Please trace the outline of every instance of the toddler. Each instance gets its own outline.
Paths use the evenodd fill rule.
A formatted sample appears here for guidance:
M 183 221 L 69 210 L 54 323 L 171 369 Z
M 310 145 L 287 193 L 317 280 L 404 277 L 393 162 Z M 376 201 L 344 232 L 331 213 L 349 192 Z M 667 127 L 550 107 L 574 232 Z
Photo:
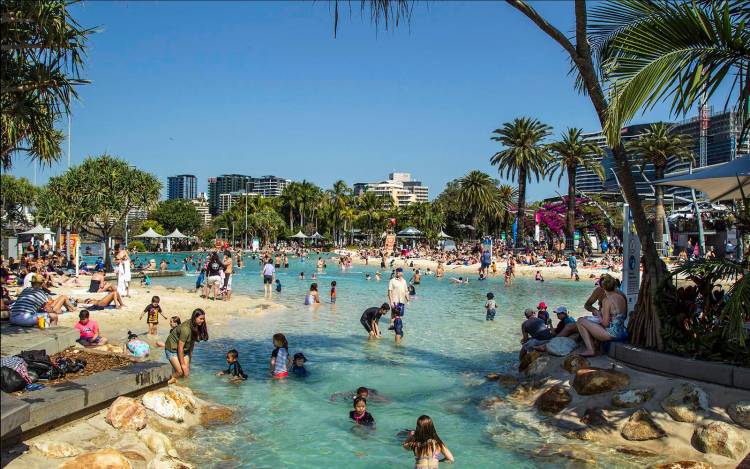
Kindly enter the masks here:
M 164 319 L 168 319 L 163 313 L 161 308 L 159 304 L 161 299 L 157 296 L 153 296 L 150 303 L 144 310 L 138 319 L 141 320 L 143 316 L 147 314 L 147 323 L 149 331 L 148 334 L 153 336 L 157 335 L 158 331 L 159 315 L 161 315 Z
M 399 307 L 391 309 L 391 319 L 392 325 L 388 328 L 393 330 L 395 335 L 395 343 L 399 345 L 404 335 L 403 330 L 403 325 Z
M 217 373 L 217 376 L 226 375 L 230 375 L 232 381 L 247 380 L 248 376 L 244 372 L 238 360 L 238 352 L 236 349 L 232 349 L 227 352 L 226 358 L 228 367 L 225 371 L 221 371 Z
M 337 283 L 336 281 L 332 281 L 330 285 L 331 285 L 330 294 L 330 302 L 335 305 L 337 296 L 336 287 Z
M 302 352 L 297 352 L 299 353 L 295 353 L 294 357 L 290 371 L 297 377 L 305 377 L 308 373 L 304 365 L 307 360 Z
M 496 303 L 494 299 L 494 293 L 490 292 L 486 294 L 487 300 L 485 305 L 486 313 L 486 321 L 494 321 L 496 313 Z
M 350 411 L 349 417 L 354 420 L 357 425 L 374 425 L 375 422 L 373 417 L 370 413 L 366 411 L 366 399 L 363 397 L 356 397 L 353 402 L 354 410 Z
M 79 322 L 75 324 L 75 328 L 79 330 L 80 334 L 78 341 L 81 345 L 88 347 L 93 346 L 103 345 L 107 343 L 107 339 L 99 335 L 99 328 L 97 322 L 94 320 L 89 318 L 90 314 L 88 310 L 85 309 L 80 311 L 79 316 Z
M 281 293 L 282 291 L 282 285 L 279 279 L 276 279 L 275 284 L 276 284 L 275 288 L 277 293 Z

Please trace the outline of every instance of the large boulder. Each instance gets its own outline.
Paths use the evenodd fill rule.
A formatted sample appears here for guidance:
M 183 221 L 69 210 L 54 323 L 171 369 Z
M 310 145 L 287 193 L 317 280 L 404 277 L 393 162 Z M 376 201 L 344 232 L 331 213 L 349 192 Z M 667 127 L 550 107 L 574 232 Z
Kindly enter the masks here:
M 566 407 L 572 400 L 570 393 L 561 385 L 554 385 L 545 390 L 537 399 L 535 405 L 540 411 L 546 414 L 556 414 Z
M 535 361 L 543 355 L 541 352 L 534 350 L 526 353 L 521 357 L 518 369 L 519 372 L 523 372 Z
M 496 381 L 502 386 L 511 387 L 509 386 L 514 386 L 518 384 L 518 379 L 514 376 L 506 374 L 498 373 L 493 373 L 486 374 L 486 378 L 491 381 Z
M 649 469 L 712 469 L 712 466 L 710 464 L 703 462 L 688 460 L 684 460 L 682 461 L 677 461 L 668 463 L 656 464 L 649 467 Z
M 662 438 L 667 435 L 664 431 L 653 419 L 645 409 L 640 409 L 635 412 L 623 426 L 621 430 L 622 437 L 630 441 L 642 441 Z
M 43 441 L 34 442 L 33 447 L 48 458 L 63 458 L 76 456 L 80 454 L 81 450 L 66 442 L 45 440 Z
M 576 341 L 568 337 L 553 337 L 546 345 L 546 351 L 550 354 L 557 356 L 563 357 L 569 355 L 572 351 L 576 349 L 577 345 Z
M 170 439 L 163 433 L 149 429 L 145 429 L 139 432 L 138 431 L 138 436 L 151 451 L 156 454 L 162 453 L 177 457 L 178 455 Z
M 127 458 L 119 451 L 113 448 L 105 448 L 99 450 L 82 454 L 58 466 L 58 469 L 79 469 L 83 468 L 88 469 L 133 469 Z
M 692 443 L 695 448 L 704 453 L 710 453 L 717 454 L 734 459 L 744 456 L 747 449 L 747 443 L 739 433 L 730 425 L 723 422 L 712 422 L 707 424 L 696 427 L 692 437 Z
M 158 455 L 148 463 L 147 469 L 195 469 L 195 466 L 191 464 L 181 460 L 179 458 L 162 453 Z
M 233 409 L 225 406 L 214 404 L 209 404 L 201 408 L 200 419 L 200 424 L 205 427 L 209 426 L 227 424 L 232 422 L 235 417 L 235 413 Z
M 147 415 L 145 407 L 133 398 L 120 396 L 111 404 L 105 417 L 105 421 L 111 424 L 114 428 L 124 430 L 139 430 L 145 427 L 147 423 Z
M 549 356 L 541 356 L 532 362 L 523 372 L 528 376 L 535 376 L 542 375 L 546 369 L 550 362 Z
M 184 392 L 180 389 L 175 387 L 166 390 L 162 390 L 147 392 L 142 398 L 143 405 L 157 414 L 162 417 L 179 422 L 183 421 L 187 412 L 194 413 L 196 406 L 196 401 L 192 395 Z
M 699 387 L 689 383 L 684 383 L 673 388 L 671 392 L 661 403 L 661 407 L 675 420 L 681 422 L 687 422 L 691 423 L 696 421 L 699 413 L 705 412 L 708 408 L 708 397 L 705 391 Z
M 576 371 L 572 386 L 579 395 L 593 395 L 618 389 L 629 384 L 629 376 L 625 373 L 609 369 L 593 368 L 587 368 Z
M 561 364 L 562 368 L 571 373 L 576 373 L 579 369 L 588 368 L 590 367 L 590 363 L 586 358 L 576 354 L 568 355 Z
M 747 429 L 750 429 L 750 401 L 740 401 L 727 407 L 727 411 L 732 420 L 739 425 Z
M 619 408 L 628 408 L 637 407 L 649 400 L 653 396 L 655 392 L 653 388 L 639 388 L 637 389 L 630 389 L 621 391 L 615 394 L 612 398 L 612 405 Z
M 609 423 L 602 409 L 598 407 L 593 407 L 585 410 L 584 414 L 581 418 L 580 421 L 589 427 L 596 428 L 608 427 Z

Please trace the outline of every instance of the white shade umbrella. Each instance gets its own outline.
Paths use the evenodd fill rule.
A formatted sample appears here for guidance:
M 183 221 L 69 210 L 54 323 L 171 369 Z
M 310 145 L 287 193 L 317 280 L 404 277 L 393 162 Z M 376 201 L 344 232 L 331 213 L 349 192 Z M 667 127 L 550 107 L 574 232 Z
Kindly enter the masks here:
M 699 169 L 690 174 L 666 178 L 655 183 L 659 185 L 688 187 L 704 193 L 711 200 L 725 200 L 741 198 L 741 187 L 746 196 L 750 196 L 750 156 L 743 156 L 729 162 Z
M 169 234 L 164 236 L 166 238 L 174 238 L 178 239 L 187 238 L 189 237 L 183 234 L 176 228 L 173 232 Z
M 397 236 L 406 237 L 416 237 L 424 235 L 421 231 L 413 227 L 409 227 L 403 230 L 402 230 L 397 233 Z
M 446 234 L 442 229 L 438 235 L 438 238 L 442 238 L 444 239 L 449 238 L 453 238 L 447 234 Z
M 324 239 L 324 236 L 322 235 L 317 232 L 314 233 L 314 234 L 309 237 L 312 239 Z
M 42 227 L 42 225 L 38 224 L 35 227 L 29 230 L 20 233 L 20 234 L 27 235 L 50 235 L 54 234 L 54 232 L 47 228 Z
M 289 237 L 292 238 L 305 239 L 309 237 L 300 231 L 297 232 L 297 233 Z
M 147 231 L 139 235 L 133 237 L 138 238 L 162 238 L 163 236 L 154 231 L 153 228 L 149 228 Z

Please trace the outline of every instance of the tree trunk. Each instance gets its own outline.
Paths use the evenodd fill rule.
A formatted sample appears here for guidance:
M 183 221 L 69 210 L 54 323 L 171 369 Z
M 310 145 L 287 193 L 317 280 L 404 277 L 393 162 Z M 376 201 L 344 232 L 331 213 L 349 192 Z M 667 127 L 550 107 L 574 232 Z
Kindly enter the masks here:
M 568 195 L 566 219 L 566 236 L 567 234 L 566 245 L 567 249 L 573 251 L 575 248 L 574 240 L 575 228 L 575 205 L 576 201 L 575 186 L 576 166 L 568 166 L 567 170 L 568 176 Z
M 527 181 L 527 171 L 525 166 L 519 167 L 518 191 L 517 223 L 517 240 L 519 240 L 522 245 L 525 240 L 524 232 L 525 210 L 525 196 Z M 514 242 L 514 248 L 518 248 L 518 242 Z
M 290 229 L 293 233 L 294 223 L 293 212 L 293 208 L 290 206 L 289 211 L 289 215 Z
M 654 233 L 655 242 L 661 254 L 665 255 L 663 238 L 665 214 L 664 201 L 664 188 L 660 185 L 654 185 L 656 206 L 655 210 Z M 658 180 L 663 179 L 665 168 L 663 167 L 655 167 L 655 179 Z

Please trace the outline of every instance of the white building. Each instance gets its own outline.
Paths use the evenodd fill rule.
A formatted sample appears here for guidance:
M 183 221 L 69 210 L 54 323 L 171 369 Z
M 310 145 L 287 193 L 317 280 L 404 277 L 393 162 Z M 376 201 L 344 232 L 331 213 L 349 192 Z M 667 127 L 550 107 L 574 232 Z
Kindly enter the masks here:
M 405 207 L 411 204 L 429 201 L 428 187 L 423 185 L 420 181 L 412 181 L 410 173 L 395 172 L 389 174 L 388 180 L 377 182 L 359 183 L 355 183 L 353 187 L 355 196 L 359 195 L 366 192 L 374 192 L 377 196 L 387 197 L 400 207 Z
M 240 203 L 242 197 L 263 197 L 263 195 L 259 193 L 253 192 L 237 191 L 232 192 L 220 194 L 218 204 L 218 215 L 222 214 L 230 209 L 234 205 Z
M 196 210 L 198 213 L 204 226 L 209 225 L 212 219 L 209 209 L 208 201 L 205 193 L 200 193 L 198 197 L 190 201 L 194 204 Z

